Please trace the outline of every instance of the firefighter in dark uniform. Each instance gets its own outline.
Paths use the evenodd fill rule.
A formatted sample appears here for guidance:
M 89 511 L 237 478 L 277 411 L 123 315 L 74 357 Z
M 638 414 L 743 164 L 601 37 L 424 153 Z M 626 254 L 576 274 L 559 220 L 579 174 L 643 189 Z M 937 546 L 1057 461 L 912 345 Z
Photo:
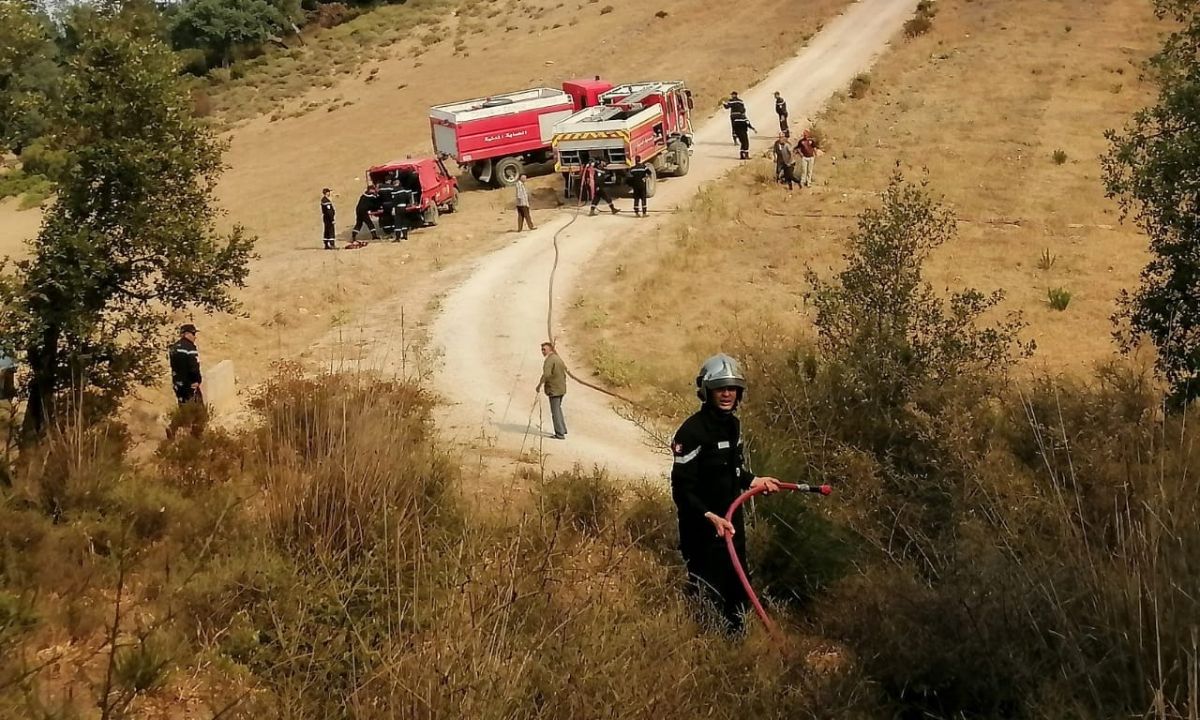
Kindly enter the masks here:
M 633 194 L 633 204 L 635 216 L 647 217 L 647 183 L 651 170 L 647 164 L 643 162 L 638 155 L 635 159 L 635 164 L 628 172 L 627 182 L 632 190 Z
M 407 209 L 412 201 L 412 191 L 402 185 L 398 177 L 394 177 L 391 182 L 391 186 L 393 206 L 393 218 L 394 226 L 393 241 L 407 240 L 409 231 L 409 218 Z
M 379 207 L 379 226 L 384 235 L 393 234 L 395 230 L 394 197 L 394 186 L 385 181 L 377 187 L 377 195 Z
M 678 511 L 680 550 L 688 572 L 689 592 L 715 604 L 731 630 L 740 630 L 743 614 L 748 607 L 748 598 L 732 565 L 724 539 L 731 535 L 739 558 L 745 568 L 745 539 L 743 512 L 739 507 L 730 523 L 724 516 L 733 501 L 750 487 L 765 486 L 767 493 L 778 490 L 778 481 L 770 477 L 755 477 L 745 466 L 740 424 L 735 412 L 745 390 L 745 379 L 736 360 L 719 353 L 705 361 L 696 379 L 697 393 L 703 404 L 701 408 L 681 425 L 673 440 L 672 496 Z
M 379 239 L 376 227 L 369 214 L 378 209 L 379 205 L 375 185 L 370 185 L 364 191 L 360 197 L 356 206 L 356 223 L 352 231 L 352 241 L 357 242 L 357 236 L 364 226 L 369 229 L 373 239 Z
M 323 235 L 324 249 L 331 250 L 336 248 L 335 208 L 330 196 L 331 190 L 328 188 L 323 188 L 322 193 L 322 197 L 320 202 L 323 225 Z
M 740 146 L 740 159 L 749 159 L 749 131 L 757 131 L 750 122 L 744 113 L 731 115 L 731 119 L 734 135 Z
M 605 182 L 609 179 L 610 175 L 608 171 L 603 167 L 603 161 L 600 159 L 593 160 L 592 173 L 593 192 L 591 202 L 590 215 L 593 216 L 597 214 L 597 206 L 601 200 L 607 203 L 612 214 L 620 213 L 613 203 L 605 188 Z
M 169 352 L 169 362 L 172 375 L 172 385 L 179 404 L 183 404 L 194 401 L 202 402 L 201 384 L 202 378 L 198 351 L 195 342 L 198 330 L 195 325 L 188 323 L 180 327 L 180 339 L 171 345 Z
M 787 104 L 778 91 L 774 93 L 774 105 L 779 121 L 780 131 L 785 138 L 790 138 L 790 131 L 788 119 L 788 111 Z
M 735 145 L 739 143 L 739 138 L 737 132 L 737 127 L 733 119 L 739 115 L 744 117 L 746 114 L 746 107 L 744 102 L 739 98 L 738 93 L 735 91 L 730 93 L 730 98 L 723 103 L 723 107 L 730 111 L 731 127 L 732 134 Z

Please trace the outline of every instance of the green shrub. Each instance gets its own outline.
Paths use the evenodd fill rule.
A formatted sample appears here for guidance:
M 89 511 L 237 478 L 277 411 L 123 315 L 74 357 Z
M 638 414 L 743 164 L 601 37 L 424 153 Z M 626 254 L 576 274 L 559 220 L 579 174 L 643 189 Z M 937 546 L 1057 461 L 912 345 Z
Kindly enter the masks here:
M 1047 293 L 1049 305 L 1055 310 L 1060 311 L 1064 311 L 1070 303 L 1072 296 L 1070 292 L 1060 287 L 1048 289 Z
M 577 466 L 570 472 L 553 474 L 537 489 L 537 500 L 543 515 L 554 523 L 562 523 L 588 535 L 596 535 L 612 526 L 620 512 L 621 491 L 605 470 L 597 467 L 588 472 Z
M 1063 149 L 1058 149 L 1053 152 L 1052 156 L 1053 160 L 1056 165 L 1062 165 L 1066 163 L 1068 159 L 1068 155 Z
M 70 160 L 69 154 L 63 150 L 50 149 L 44 140 L 39 140 L 32 143 L 23 150 L 20 157 L 23 171 L 32 175 L 39 175 L 49 180 L 56 180 L 61 179 L 69 164 Z
M 918 15 L 905 22 L 903 29 L 906 37 L 913 38 L 927 33 L 932 27 L 932 21 L 928 15 Z
M 830 585 L 847 573 L 854 560 L 854 547 L 847 532 L 810 505 L 819 501 L 818 497 L 787 492 L 774 496 L 756 498 L 748 545 L 753 548 L 750 558 L 760 592 L 788 602 L 808 604 Z
M 635 487 L 632 494 L 632 499 L 625 510 L 622 522 L 623 528 L 632 542 L 655 553 L 660 557 L 674 561 L 678 559 L 677 549 L 678 543 L 678 525 L 675 508 L 669 493 L 660 487 L 644 484 Z

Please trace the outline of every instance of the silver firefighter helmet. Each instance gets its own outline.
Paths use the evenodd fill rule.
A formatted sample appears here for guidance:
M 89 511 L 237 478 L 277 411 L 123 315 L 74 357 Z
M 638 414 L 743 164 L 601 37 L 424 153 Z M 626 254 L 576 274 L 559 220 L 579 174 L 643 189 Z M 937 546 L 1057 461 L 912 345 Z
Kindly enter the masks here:
M 745 378 L 737 360 L 725 354 L 721 353 L 708 358 L 703 364 L 696 379 L 697 395 L 702 401 L 707 401 L 708 391 L 728 387 L 734 387 L 744 391 L 746 387 Z

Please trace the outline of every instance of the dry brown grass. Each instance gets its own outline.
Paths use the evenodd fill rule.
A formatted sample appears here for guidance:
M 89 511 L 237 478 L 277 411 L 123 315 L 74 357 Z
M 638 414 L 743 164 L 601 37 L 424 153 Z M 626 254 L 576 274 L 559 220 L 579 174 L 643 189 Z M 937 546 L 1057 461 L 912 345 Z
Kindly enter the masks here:
M 992 3 L 944 0 L 928 34 L 899 42 L 871 73 L 871 92 L 861 99 L 836 98 L 819 121 L 828 153 L 817 162 L 815 188 L 790 195 L 772 183 L 769 161 L 757 159 L 717 189 L 708 191 L 649 239 L 610 263 L 624 268 L 586 298 L 593 312 L 610 318 L 605 330 L 574 330 L 581 341 L 606 349 L 607 362 L 635 361 L 639 379 L 677 378 L 683 391 L 698 359 L 719 348 L 732 327 L 764 319 L 798 331 L 808 327 L 803 270 L 810 265 L 823 275 L 840 267 L 843 239 L 898 165 L 913 179 L 927 178 L 934 193 L 943 196 L 959 215 L 959 238 L 935 254 L 926 270 L 935 287 L 1001 289 L 1008 295 L 1002 309 L 1023 311 L 1039 348 L 1030 365 L 1076 370 L 1110 354 L 1109 319 L 1118 289 L 1135 283 L 1145 244 L 1133 228 L 1118 224 L 1115 205 L 1104 198 L 1097 158 L 1104 149 L 1103 130 L 1120 125 L 1147 97 L 1137 66 L 1155 47 L 1157 27 L 1148 4 L 1138 0 L 1074 1 L 1049 4 L 1032 0 Z M 1057 313 L 1047 302 L 1047 290 L 1060 287 L 1073 294 L 1069 309 Z M 1058 259 L 1050 269 L 1038 269 L 1039 257 L 1046 249 Z M 1059 148 L 1071 159 L 1056 165 L 1052 155 Z M 655 347 L 653 354 L 611 350 Z

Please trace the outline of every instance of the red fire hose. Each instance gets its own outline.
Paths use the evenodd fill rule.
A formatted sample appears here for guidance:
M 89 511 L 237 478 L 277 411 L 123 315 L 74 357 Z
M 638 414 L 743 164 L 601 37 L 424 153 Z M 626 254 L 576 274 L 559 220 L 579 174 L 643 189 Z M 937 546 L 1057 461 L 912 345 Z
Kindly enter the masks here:
M 750 583 L 736 551 L 732 534 L 725 536 L 727 548 L 734 568 L 756 613 L 767 628 L 773 635 L 776 631 L 776 627 L 765 611 Z M 828 496 L 832 491 L 832 487 L 828 485 L 815 485 L 784 483 L 777 483 L 781 489 L 800 492 L 817 493 Z M 737 509 L 748 499 L 767 490 L 763 485 L 750 489 L 743 493 L 732 503 L 725 516 L 725 520 L 732 523 L 733 516 Z

